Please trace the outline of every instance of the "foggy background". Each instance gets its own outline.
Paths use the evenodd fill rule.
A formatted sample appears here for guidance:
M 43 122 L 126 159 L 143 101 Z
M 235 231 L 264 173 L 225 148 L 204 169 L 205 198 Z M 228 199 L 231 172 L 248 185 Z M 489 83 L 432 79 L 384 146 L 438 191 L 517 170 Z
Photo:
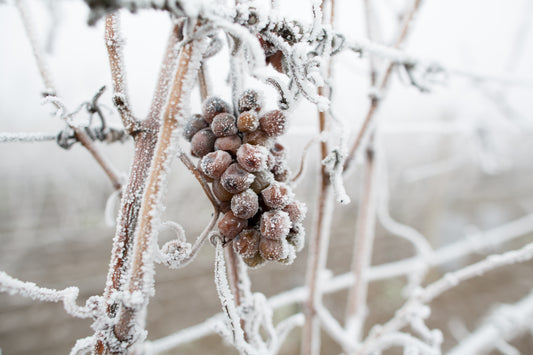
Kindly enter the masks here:
M 526 0 L 452 0 L 424 2 L 405 47 L 407 53 L 458 70 L 494 77 L 510 77 L 530 84 L 508 85 L 492 80 L 476 80 L 452 74 L 423 94 L 409 84 L 404 75 L 395 74 L 386 97 L 377 115 L 387 151 L 392 217 L 423 232 L 434 248 L 464 237 L 468 233 L 486 230 L 533 212 L 533 105 L 533 34 L 533 2 Z M 104 290 L 114 228 L 106 225 L 104 215 L 105 202 L 114 189 L 99 167 L 79 144 L 66 151 L 53 142 L 36 143 L 0 143 L 0 269 L 19 279 L 52 288 L 79 287 L 81 301 Z M 101 101 L 111 108 L 109 67 L 103 40 L 103 20 L 91 28 L 86 25 L 88 10 L 81 1 L 59 0 L 57 29 L 48 59 L 58 92 L 71 110 L 91 98 L 102 85 L 109 86 Z M 52 115 L 50 105 L 42 106 L 42 84 L 16 8 L 8 3 L 0 6 L 0 132 L 41 132 L 57 134 L 65 124 Z M 148 309 L 148 338 L 154 339 L 199 322 L 221 310 L 213 282 L 214 249 L 207 243 L 190 267 L 174 271 L 157 265 L 156 294 Z M 0 294 L 0 346 L 3 354 L 66 354 L 78 338 L 91 335 L 90 321 L 70 318 L 59 304 L 36 303 L 22 297 Z M 532 262 L 502 269 L 468 282 L 434 301 L 429 325 L 443 329 L 445 350 L 457 342 L 448 330 L 450 320 L 459 319 L 472 331 L 493 303 L 518 301 L 533 288 Z M 130 99 L 136 116 L 143 117 L 147 112 L 170 26 L 167 14 L 144 10 L 136 15 L 122 14 Z M 346 51 L 335 58 L 333 110 L 344 123 L 352 141 L 368 108 L 368 61 Z M 210 218 L 210 204 L 188 172 L 176 161 L 173 167 L 164 219 L 182 224 L 190 241 L 198 235 Z M 336 274 L 349 270 L 361 176 L 359 163 L 345 181 L 353 203 L 338 207 L 334 219 L 328 267 Z M 292 266 L 269 264 L 251 272 L 253 290 L 270 296 L 304 283 L 307 247 Z M 291 169 L 296 172 L 303 147 L 318 129 L 315 106 L 302 101 L 292 110 L 289 134 L 281 139 L 289 148 Z M 367 326 L 386 320 L 402 302 L 403 278 L 372 283 L 369 298 L 370 317 Z M 359 1 L 338 1 L 336 29 L 354 39 L 365 38 L 363 12 Z M 378 224 L 373 263 L 377 264 L 411 255 L 411 246 L 391 236 Z M 314 148 L 304 181 L 295 190 L 298 198 L 308 204 L 309 210 L 305 225 L 309 236 L 317 189 L 315 177 L 318 166 Z M 208 63 L 214 93 L 229 101 L 230 90 L 227 81 L 226 50 Z M 375 7 L 380 16 L 381 36 L 389 42 L 394 36 L 394 10 L 402 8 L 403 0 L 376 0 Z M 179 354 L 233 354 L 216 335 L 175 350 Z M 124 174 L 128 172 L 132 154 L 132 142 L 98 145 Z M 29 1 L 42 44 L 47 42 L 51 22 L 45 2 Z M 282 12 L 309 22 L 311 15 L 307 1 L 281 1 Z M 345 291 L 325 298 L 334 315 L 342 316 L 344 309 L 332 306 L 345 302 Z M 512 342 L 525 354 L 533 352 L 533 339 L 529 335 Z M 298 353 L 299 329 L 288 338 L 284 354 Z M 515 248 L 533 240 L 530 234 L 492 251 Z M 323 354 L 339 353 L 339 349 L 324 337 Z M 270 99 L 274 91 L 250 79 L 249 86 L 261 88 Z M 277 312 L 279 318 L 299 310 L 297 306 Z M 192 112 L 199 111 L 199 97 L 193 92 Z M 120 125 L 116 113 L 105 112 L 113 124 Z M 446 268 L 431 272 L 429 279 L 438 278 Z M 459 263 L 476 261 L 479 255 Z M 161 244 L 171 235 L 161 235 Z

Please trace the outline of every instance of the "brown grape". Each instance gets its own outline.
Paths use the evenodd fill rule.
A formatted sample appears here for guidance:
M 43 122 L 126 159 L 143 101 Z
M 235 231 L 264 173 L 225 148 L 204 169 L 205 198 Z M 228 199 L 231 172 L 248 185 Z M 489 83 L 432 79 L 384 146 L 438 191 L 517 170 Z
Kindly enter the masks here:
M 259 244 L 261 236 L 259 231 L 256 229 L 243 229 L 239 234 L 233 242 L 233 246 L 235 251 L 243 257 L 250 258 L 256 255 L 259 249 Z
M 286 240 L 290 245 L 294 246 L 296 252 L 298 252 L 302 250 L 304 246 L 305 242 L 305 231 L 303 225 L 299 223 L 297 223 L 293 225 L 288 234 Z
M 249 173 L 236 163 L 232 163 L 226 170 L 222 175 L 220 181 L 223 187 L 229 192 L 235 194 L 243 191 L 249 188 L 255 178 L 255 175 Z
M 200 168 L 203 173 L 207 176 L 213 179 L 219 179 L 224 172 L 229 166 L 232 162 L 232 158 L 230 154 L 221 150 L 216 151 L 208 153 L 201 159 L 200 164 Z
M 282 209 L 288 204 L 292 197 L 292 193 L 286 185 L 277 183 L 272 183 L 271 185 L 264 189 L 261 193 L 264 203 L 269 207 L 276 209 Z
M 266 165 L 268 156 L 268 152 L 266 148 L 262 146 L 256 145 L 252 145 L 247 143 L 240 146 L 238 150 L 236 155 L 238 163 L 246 170 L 250 172 L 257 172 L 266 169 Z
M 249 111 L 251 110 L 260 111 L 262 104 L 260 95 L 255 90 L 249 89 L 244 91 L 241 95 L 239 99 L 238 106 L 239 112 Z
M 251 268 L 255 268 L 261 265 L 265 262 L 265 259 L 261 256 L 259 252 L 258 252 L 253 256 L 249 258 L 245 257 L 242 258 L 242 259 L 247 265 L 247 266 Z
M 261 217 L 260 227 L 261 233 L 265 238 L 278 240 L 284 238 L 288 235 L 291 225 L 290 218 L 286 212 L 277 210 L 269 211 L 263 213 Z
M 222 113 L 215 116 L 211 124 L 211 129 L 217 137 L 223 137 L 235 135 L 239 132 L 236 125 L 236 120 L 234 116 L 228 113 Z
M 211 123 L 216 115 L 221 114 L 219 113 L 229 112 L 230 108 L 228 104 L 223 100 L 217 97 L 209 97 L 202 103 L 202 111 L 204 119 L 209 123 Z
M 302 222 L 305 217 L 305 215 L 307 211 L 305 204 L 299 201 L 295 200 L 294 200 L 290 202 L 282 209 L 282 210 L 288 213 L 290 219 L 293 224 L 293 225 L 297 223 Z
M 265 170 L 254 173 L 255 177 L 254 181 L 251 185 L 251 188 L 255 193 L 259 194 L 274 181 L 274 176 L 270 171 Z
M 237 135 L 232 135 L 234 136 L 221 137 L 216 139 L 214 147 L 218 150 L 223 150 L 232 153 L 234 156 L 241 145 L 242 143 L 241 138 Z
M 247 225 L 247 221 L 243 219 L 237 217 L 230 211 L 225 213 L 218 223 L 218 230 L 227 240 L 225 239 L 226 242 L 236 237 Z
M 243 142 L 246 143 L 253 145 L 259 145 L 266 146 L 266 147 L 270 146 L 272 142 L 269 136 L 264 132 L 260 130 L 256 130 L 256 131 L 244 134 L 244 137 Z
M 273 137 L 277 137 L 285 133 L 286 129 L 286 118 L 283 112 L 279 110 L 274 110 L 266 113 L 260 117 L 260 126 L 261 130 L 265 132 L 268 136 Z
M 245 133 L 252 132 L 258 129 L 259 125 L 259 119 L 255 111 L 245 111 L 240 114 L 237 120 L 237 126 L 239 131 Z
M 196 133 L 191 140 L 191 151 L 194 156 L 198 157 L 202 157 L 208 153 L 213 151 L 216 138 L 212 131 L 208 128 L 204 128 Z
M 227 202 L 231 201 L 233 194 L 229 192 L 224 188 L 219 180 L 214 180 L 212 185 L 212 189 L 213 193 L 218 200 L 222 202 L 228 201 Z
M 186 140 L 190 142 L 193 136 L 200 130 L 209 126 L 209 124 L 205 121 L 201 115 L 197 114 L 194 114 L 188 121 L 184 127 L 183 131 L 183 135 Z
M 246 190 L 233 196 L 231 200 L 231 209 L 236 217 L 247 219 L 253 217 L 257 213 L 259 206 L 258 197 L 256 193 L 250 189 Z
M 283 241 L 279 240 L 274 240 L 265 238 L 261 238 L 259 245 L 259 249 L 261 256 L 265 259 L 269 261 L 283 259 L 281 258 L 286 257 L 286 252 L 283 243 Z

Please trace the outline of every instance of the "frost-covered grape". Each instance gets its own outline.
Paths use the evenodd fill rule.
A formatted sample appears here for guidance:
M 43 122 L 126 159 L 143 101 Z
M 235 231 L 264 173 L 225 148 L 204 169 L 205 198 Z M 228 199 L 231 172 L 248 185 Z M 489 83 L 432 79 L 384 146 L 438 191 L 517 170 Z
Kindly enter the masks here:
M 243 191 L 249 188 L 255 178 L 255 175 L 249 173 L 236 163 L 232 163 L 226 170 L 222 175 L 220 181 L 223 187 L 229 192 L 235 194 Z
M 202 105 L 202 111 L 204 119 L 209 123 L 211 123 L 216 115 L 226 112 L 230 112 L 230 108 L 228 104 L 223 100 L 217 97 L 212 97 L 207 98 Z
M 239 234 L 233 242 L 233 246 L 235 251 L 243 257 L 248 258 L 254 257 L 257 253 L 259 249 L 259 244 L 261 236 L 259 231 L 256 229 L 243 229 Z
M 212 185 L 212 189 L 213 193 L 218 200 L 222 202 L 226 201 L 228 202 L 232 200 L 233 194 L 229 192 L 224 188 L 219 180 L 214 180 Z
M 286 265 L 291 265 L 294 261 L 296 257 L 296 251 L 294 246 L 290 244 L 286 243 L 285 242 L 284 248 L 286 248 L 286 254 L 287 256 L 283 258 L 278 260 L 278 262 L 279 262 Z
M 203 161 L 199 160 L 197 165 L 197 169 L 201 176 L 208 182 L 213 182 L 213 178 L 210 177 L 205 174 L 202 169 L 201 164 L 201 162 Z
M 215 116 L 211 124 L 211 129 L 217 137 L 223 137 L 235 135 L 238 133 L 235 117 L 231 114 L 227 113 L 222 113 Z
M 200 130 L 209 126 L 209 124 L 205 121 L 201 115 L 197 114 L 195 114 L 189 119 L 184 127 L 183 131 L 183 135 L 184 137 L 187 141 L 191 141 L 192 137 Z
M 246 143 L 254 145 L 270 146 L 272 142 L 270 138 L 266 133 L 261 130 L 256 130 L 256 131 L 244 134 L 243 138 L 243 142 Z
M 260 117 L 260 124 L 261 130 L 265 132 L 268 136 L 273 137 L 277 137 L 285 133 L 287 127 L 286 118 L 282 111 L 278 110 L 274 110 L 266 113 Z
M 252 145 L 247 143 L 240 146 L 238 150 L 236 155 L 238 163 L 246 170 L 250 172 L 257 172 L 266 169 L 267 165 L 266 165 L 268 157 L 268 151 L 265 147 L 258 145 Z
M 236 217 L 247 219 L 251 218 L 257 213 L 259 206 L 258 196 L 255 192 L 250 189 L 246 190 L 233 196 L 231 200 L 231 209 Z
M 305 230 L 302 224 L 296 222 L 290 230 L 289 233 L 286 238 L 287 242 L 295 248 L 296 252 L 298 252 L 302 250 L 304 246 L 305 242 Z
M 261 233 L 265 238 L 278 240 L 285 238 L 288 234 L 291 227 L 290 219 L 287 213 L 283 211 L 275 210 L 271 210 L 263 213 L 261 217 L 260 228 Z
M 198 157 L 202 157 L 208 153 L 213 151 L 215 143 L 216 137 L 213 133 L 210 128 L 204 128 L 199 131 L 192 137 L 191 142 L 191 151 L 194 156 Z
M 201 159 L 200 164 L 200 168 L 203 173 L 207 176 L 213 179 L 219 179 L 224 172 L 229 166 L 232 162 L 232 158 L 230 154 L 225 151 L 219 150 L 217 151 L 208 153 Z
M 238 106 L 239 112 L 250 111 L 250 110 L 259 111 L 261 110 L 262 102 L 261 97 L 257 91 L 250 89 L 244 91 L 241 95 L 239 99 Z
M 218 230 L 224 237 L 228 239 L 227 241 L 231 240 L 237 236 L 247 225 L 247 220 L 236 217 L 231 211 L 225 213 L 218 223 Z
M 254 111 L 245 111 L 240 114 L 237 120 L 237 126 L 239 131 L 245 133 L 252 132 L 258 129 L 259 125 L 259 119 L 256 112 Z
M 270 149 L 270 151 L 277 161 L 281 161 L 286 159 L 286 150 L 284 146 L 278 142 L 276 142 Z
M 255 256 L 249 258 L 245 257 L 242 258 L 242 260 L 246 263 L 248 267 L 253 268 L 255 268 L 259 266 L 265 262 L 265 259 L 261 256 L 259 252 L 257 252 Z
M 293 225 L 297 223 L 302 222 L 305 217 L 307 210 L 305 204 L 299 201 L 296 200 L 292 200 L 294 201 L 289 202 L 282 210 L 288 213 L 290 219 L 293 224 Z
M 282 240 L 274 240 L 265 238 L 261 238 L 259 245 L 259 249 L 261 256 L 265 259 L 270 261 L 275 260 L 279 260 L 287 256 L 287 248 L 284 248 L 284 244 Z
M 290 172 L 287 167 L 286 162 L 282 162 L 281 164 L 277 164 L 270 170 L 273 172 L 275 180 L 279 182 L 284 182 L 288 180 L 290 175 Z
M 264 202 L 268 207 L 276 209 L 282 209 L 288 204 L 292 197 L 292 193 L 286 185 L 277 183 L 272 183 L 271 185 L 264 189 L 261 193 Z
M 235 155 L 239 147 L 241 146 L 242 142 L 241 138 L 237 135 L 232 135 L 234 136 L 221 137 L 216 139 L 215 144 L 215 149 L 219 150 L 223 150 L 231 153 Z
M 265 170 L 254 173 L 255 177 L 254 181 L 251 186 L 251 188 L 255 193 L 259 194 L 274 181 L 274 176 L 270 171 Z

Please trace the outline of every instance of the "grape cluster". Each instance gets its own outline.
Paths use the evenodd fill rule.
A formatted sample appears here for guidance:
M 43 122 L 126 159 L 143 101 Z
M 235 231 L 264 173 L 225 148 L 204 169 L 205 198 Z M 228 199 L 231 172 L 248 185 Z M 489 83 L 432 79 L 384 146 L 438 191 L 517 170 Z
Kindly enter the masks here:
M 223 100 L 217 97 L 209 97 L 202 103 L 202 114 L 194 114 L 184 127 L 183 135 L 191 144 L 191 154 L 199 158 L 198 169 L 211 184 L 213 193 L 220 204 L 223 215 L 218 222 L 218 228 L 225 242 L 231 242 L 235 251 L 241 255 L 245 263 L 251 267 L 257 266 L 268 260 L 290 263 L 294 260 L 295 252 L 303 249 L 304 231 L 302 224 L 306 211 L 305 205 L 295 199 L 291 188 L 285 183 L 289 176 L 284 146 L 275 140 L 285 132 L 287 125 L 285 114 L 278 109 L 262 113 L 262 98 L 255 90 L 245 90 L 238 100 L 238 117 L 234 116 L 229 105 Z

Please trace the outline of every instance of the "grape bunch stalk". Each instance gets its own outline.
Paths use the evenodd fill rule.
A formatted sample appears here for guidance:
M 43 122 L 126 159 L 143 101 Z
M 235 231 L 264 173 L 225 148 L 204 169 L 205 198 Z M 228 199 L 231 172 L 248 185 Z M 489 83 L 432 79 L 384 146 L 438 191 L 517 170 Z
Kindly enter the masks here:
M 298 251 L 303 248 L 305 232 L 302 223 L 306 213 L 306 206 L 295 198 L 291 188 L 287 183 L 290 174 L 286 160 L 287 156 L 286 149 L 277 139 L 286 132 L 287 122 L 285 114 L 281 110 L 262 111 L 262 97 L 254 90 L 246 90 L 241 95 L 238 102 L 238 118 L 233 115 L 229 104 L 220 98 L 213 96 L 207 98 L 202 105 L 202 114 L 194 114 L 184 127 L 183 135 L 191 144 L 191 154 L 199 159 L 197 168 L 211 185 L 212 191 L 218 202 L 223 215 L 218 222 L 218 229 L 224 240 L 225 245 L 231 244 L 235 251 L 242 256 L 244 262 L 250 267 L 256 267 L 267 261 L 276 261 L 287 264 L 292 263 Z

